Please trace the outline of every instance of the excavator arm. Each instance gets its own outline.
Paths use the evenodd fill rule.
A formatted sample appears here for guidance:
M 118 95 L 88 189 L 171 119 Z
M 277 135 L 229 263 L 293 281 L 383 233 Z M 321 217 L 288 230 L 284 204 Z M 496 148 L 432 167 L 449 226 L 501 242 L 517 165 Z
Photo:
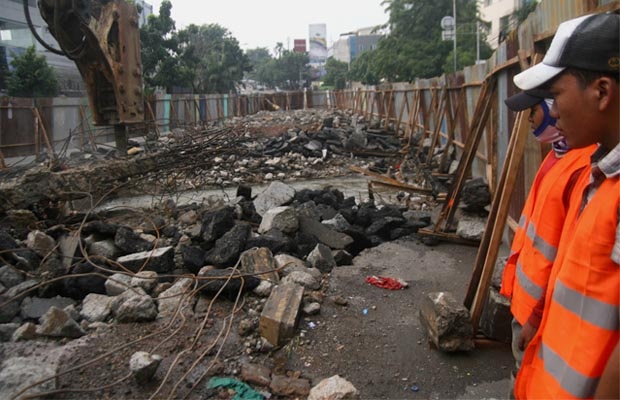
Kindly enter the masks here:
M 144 106 L 138 16 L 135 5 L 122 0 L 39 0 L 40 13 L 65 55 L 74 61 L 85 83 L 95 125 L 114 125 L 117 148 L 123 155 L 127 146 L 126 128 L 128 124 L 141 123 L 144 119 Z

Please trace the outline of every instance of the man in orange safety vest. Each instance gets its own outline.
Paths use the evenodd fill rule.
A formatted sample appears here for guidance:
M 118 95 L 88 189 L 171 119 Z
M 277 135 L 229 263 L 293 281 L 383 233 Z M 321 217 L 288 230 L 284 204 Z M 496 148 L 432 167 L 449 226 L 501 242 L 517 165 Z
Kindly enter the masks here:
M 592 154 L 590 164 L 577 180 L 571 195 L 569 208 L 547 288 L 541 325 L 525 351 L 515 385 L 515 394 L 518 399 L 563 399 L 620 398 L 619 362 L 620 312 L 620 113 L 620 14 L 595 14 L 577 18 L 561 23 L 542 62 L 515 76 L 514 83 L 523 90 L 546 89 L 555 97 L 551 115 L 557 119 L 557 126 L 570 148 L 582 148 L 598 142 L 598 149 Z

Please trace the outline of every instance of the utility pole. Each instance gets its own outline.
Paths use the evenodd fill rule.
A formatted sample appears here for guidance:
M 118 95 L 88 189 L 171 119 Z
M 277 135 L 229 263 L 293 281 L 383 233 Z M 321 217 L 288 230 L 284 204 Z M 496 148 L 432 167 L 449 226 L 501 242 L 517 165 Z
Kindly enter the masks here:
M 454 60 L 454 72 L 458 71 L 457 70 L 457 29 L 456 8 L 456 0 L 452 1 L 453 8 L 454 28 L 453 46 Z

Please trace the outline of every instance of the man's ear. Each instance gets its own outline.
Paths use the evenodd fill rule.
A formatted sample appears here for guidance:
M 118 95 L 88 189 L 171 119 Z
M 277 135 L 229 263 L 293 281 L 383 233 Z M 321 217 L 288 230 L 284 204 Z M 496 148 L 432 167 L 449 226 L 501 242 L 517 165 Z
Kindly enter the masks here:
M 618 84 L 616 81 L 609 77 L 604 76 L 597 79 L 593 82 L 593 88 L 597 97 L 599 110 L 602 111 L 606 109 L 611 106 L 614 102 L 614 97 L 617 98 L 619 94 L 618 89 L 619 89 Z

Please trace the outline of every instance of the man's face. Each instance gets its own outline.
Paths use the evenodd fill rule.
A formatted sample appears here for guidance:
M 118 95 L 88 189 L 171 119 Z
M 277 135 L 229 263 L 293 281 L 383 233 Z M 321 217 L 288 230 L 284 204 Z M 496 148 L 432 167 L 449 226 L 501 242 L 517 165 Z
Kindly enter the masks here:
M 562 73 L 551 85 L 550 90 L 555 99 L 553 107 L 550 111 L 550 115 L 557 119 L 556 126 L 565 138 L 570 148 L 581 148 L 600 141 L 599 135 L 601 131 L 595 114 L 596 103 L 590 100 L 591 95 L 589 87 L 582 88 L 578 80 L 573 75 L 566 73 Z
M 530 113 L 528 119 L 532 132 L 534 131 L 542 124 L 544 116 L 544 112 L 543 107 L 539 104 L 535 105 L 530 108 Z

